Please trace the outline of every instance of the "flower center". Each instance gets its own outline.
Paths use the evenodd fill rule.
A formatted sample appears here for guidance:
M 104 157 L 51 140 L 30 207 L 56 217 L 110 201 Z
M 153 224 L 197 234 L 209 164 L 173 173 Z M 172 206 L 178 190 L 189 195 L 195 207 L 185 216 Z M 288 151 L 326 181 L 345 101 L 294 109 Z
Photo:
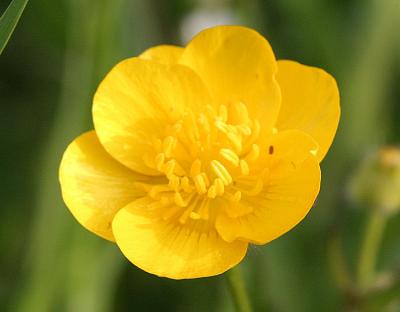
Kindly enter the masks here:
M 254 196 L 261 192 L 263 185 L 262 175 L 259 170 L 252 170 L 252 164 L 258 161 L 260 154 L 260 148 L 257 144 L 260 134 L 260 124 L 258 119 L 250 119 L 246 106 L 239 101 L 228 106 L 221 105 L 216 109 L 208 105 L 204 112 L 198 113 L 191 111 L 186 112 L 182 118 L 172 123 L 166 127 L 164 137 L 153 139 L 151 143 L 153 147 L 154 153 L 145 155 L 144 159 L 147 166 L 156 170 L 165 178 L 164 182 L 156 185 L 146 185 L 148 196 L 154 200 L 150 207 L 162 209 L 162 215 L 164 219 L 178 218 L 181 223 L 185 223 L 189 218 L 195 220 L 208 220 L 215 217 L 216 209 L 212 209 L 212 202 L 221 201 L 226 201 L 228 205 L 224 205 L 235 215 L 241 215 L 240 211 L 234 212 L 243 196 Z

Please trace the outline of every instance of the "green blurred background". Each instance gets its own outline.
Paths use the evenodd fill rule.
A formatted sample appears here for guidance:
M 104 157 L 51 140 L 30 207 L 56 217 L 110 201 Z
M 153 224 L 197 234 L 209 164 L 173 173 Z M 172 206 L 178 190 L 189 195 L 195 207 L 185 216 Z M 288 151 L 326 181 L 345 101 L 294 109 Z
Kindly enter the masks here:
M 29 3 L 9 44 L 0 58 L 0 248 L 0 311 L 71 311 L 75 312 L 138 311 L 234 311 L 223 277 L 216 277 L 185 281 L 176 281 L 158 278 L 139 270 L 125 260 L 116 246 L 88 232 L 76 222 L 61 200 L 57 172 L 62 153 L 69 142 L 82 132 L 91 129 L 91 99 L 98 84 L 110 68 L 121 59 L 138 54 L 146 48 L 160 43 L 183 44 L 197 31 L 204 27 L 219 24 L 240 24 L 253 27 L 268 38 L 277 56 L 324 68 L 337 79 L 341 94 L 342 116 L 338 133 L 332 148 L 322 165 L 323 173 L 322 190 L 315 206 L 305 220 L 292 231 L 266 246 L 252 247 L 242 265 L 255 311 L 346 311 L 352 303 L 351 293 L 341 290 L 340 277 L 331 271 L 340 261 L 334 246 L 342 245 L 351 273 L 355 272 L 367 211 L 348 200 L 347 184 L 355 168 L 367 152 L 384 144 L 399 144 L 400 137 L 400 0 L 241 0 L 232 1 L 202 0 L 36 0 Z M 400 217 L 394 216 L 387 225 L 378 262 L 379 272 L 400 266 Z M 391 302 L 375 311 L 400 311 L 400 291 L 384 301 Z M 10 1 L 0 0 L 0 12 L 4 11 Z

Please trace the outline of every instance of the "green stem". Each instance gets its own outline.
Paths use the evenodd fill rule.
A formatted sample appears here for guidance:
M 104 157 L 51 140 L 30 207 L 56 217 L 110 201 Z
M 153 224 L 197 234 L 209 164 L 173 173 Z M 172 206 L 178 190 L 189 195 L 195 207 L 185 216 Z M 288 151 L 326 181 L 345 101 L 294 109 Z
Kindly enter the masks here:
M 233 299 L 237 312 L 251 312 L 252 310 L 249 298 L 245 288 L 245 286 L 241 270 L 239 266 L 237 266 L 229 270 L 225 275 L 228 283 L 229 289 Z
M 358 284 L 359 288 L 362 292 L 366 290 L 374 277 L 377 258 L 380 245 L 385 227 L 386 223 L 386 216 L 382 212 L 377 209 L 371 211 L 364 235 L 364 239 L 360 255 L 358 269 Z

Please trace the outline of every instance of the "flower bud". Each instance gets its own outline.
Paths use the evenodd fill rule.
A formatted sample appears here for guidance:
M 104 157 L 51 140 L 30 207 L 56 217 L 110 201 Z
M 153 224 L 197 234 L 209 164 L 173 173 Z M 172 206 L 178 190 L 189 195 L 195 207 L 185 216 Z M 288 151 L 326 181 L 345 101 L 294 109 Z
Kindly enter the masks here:
M 353 199 L 362 205 L 381 210 L 385 214 L 389 215 L 397 212 L 400 208 L 400 148 L 391 146 L 387 146 L 382 148 L 367 156 L 358 169 L 352 179 L 350 185 L 350 193 Z

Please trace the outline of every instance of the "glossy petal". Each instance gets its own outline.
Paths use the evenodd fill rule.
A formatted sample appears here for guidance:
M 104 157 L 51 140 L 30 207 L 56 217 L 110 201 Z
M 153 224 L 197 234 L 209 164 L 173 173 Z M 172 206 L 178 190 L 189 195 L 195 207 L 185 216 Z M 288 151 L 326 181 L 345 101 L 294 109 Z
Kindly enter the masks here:
M 305 217 L 311 208 L 318 194 L 320 185 L 320 170 L 318 160 L 309 152 L 315 149 L 315 142 L 307 135 L 297 131 L 288 131 L 282 135 L 278 135 L 273 144 L 274 150 L 268 161 L 268 172 L 264 179 L 265 183 L 263 191 L 257 196 L 242 198 L 240 204 L 252 208 L 253 212 L 235 219 L 226 214 L 220 214 L 217 219 L 216 227 L 221 236 L 228 241 L 238 239 L 247 240 L 256 244 L 264 244 L 282 235 L 291 229 Z M 297 147 L 293 149 L 293 142 Z
M 303 65 L 299 63 L 291 61 L 278 61 L 278 70 L 277 79 L 280 85 L 282 94 L 282 103 L 277 124 L 278 130 L 297 129 L 307 132 L 319 143 L 320 147 L 317 157 L 321 161 L 327 152 L 332 142 L 337 129 L 340 115 L 339 94 L 335 79 L 330 75 L 321 69 Z
M 60 166 L 59 177 L 64 201 L 74 216 L 84 227 L 98 235 L 109 240 L 113 241 L 114 239 L 111 228 L 111 222 L 116 212 L 135 199 L 144 194 L 136 187 L 135 183 L 146 178 L 133 172 L 116 161 L 106 152 L 99 142 L 94 131 L 90 131 L 80 136 L 71 143 L 65 152 Z
M 248 107 L 251 117 L 260 119 L 264 129 L 268 129 L 274 125 L 279 111 L 280 101 L 280 89 L 274 77 L 277 67 L 273 52 L 268 42 L 257 32 L 248 28 L 237 26 L 220 26 L 207 29 L 198 34 L 188 45 L 181 56 L 180 63 L 188 66 L 198 73 L 208 87 L 212 95 L 218 104 L 229 105 L 234 102 L 242 102 Z
M 144 198 L 136 201 L 118 212 L 113 222 L 113 230 L 117 245 L 128 259 L 134 264 L 147 272 L 160 276 L 176 279 L 183 279 L 203 277 L 216 275 L 224 272 L 242 260 L 246 253 L 247 243 L 238 241 L 232 243 L 228 243 L 221 239 L 215 230 L 206 224 L 195 227 L 187 223 L 183 225 L 178 222 L 164 221 L 156 214 L 147 209 L 148 199 Z
M 106 77 L 101 84 L 96 93 L 93 106 L 93 116 L 96 132 L 104 148 L 116 159 L 128 167 L 143 174 L 156 175 L 156 171 L 145 165 L 144 156 L 153 152 L 154 145 L 152 140 L 164 133 L 166 126 L 180 119 L 185 111 L 198 109 L 211 101 L 203 83 L 193 71 L 181 65 L 168 66 L 157 62 L 135 58 L 124 61 L 117 65 Z
M 142 53 L 139 57 L 143 59 L 151 60 L 159 62 L 165 64 L 176 64 L 178 61 L 183 52 L 184 48 L 178 46 L 168 45 L 160 45 L 148 49 Z

